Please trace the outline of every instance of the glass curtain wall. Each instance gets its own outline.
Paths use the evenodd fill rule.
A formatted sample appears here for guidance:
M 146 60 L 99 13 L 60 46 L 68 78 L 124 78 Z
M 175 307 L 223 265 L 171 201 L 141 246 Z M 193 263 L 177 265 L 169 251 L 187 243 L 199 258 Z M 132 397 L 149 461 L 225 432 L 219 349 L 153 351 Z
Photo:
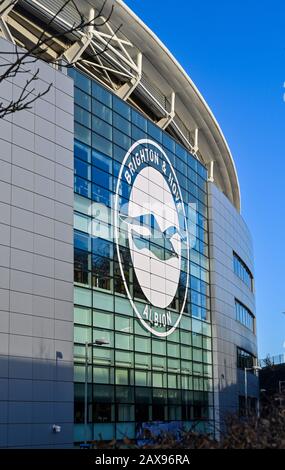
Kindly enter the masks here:
M 74 282 L 75 286 L 74 309 L 75 427 L 75 443 L 84 440 L 84 343 L 102 339 L 108 341 L 107 345 L 90 347 L 88 374 L 88 439 L 122 439 L 126 436 L 131 439 L 141 436 L 145 423 L 160 422 L 169 423 L 173 426 L 189 428 L 195 423 L 199 430 L 211 430 L 213 415 L 211 329 L 209 281 L 207 202 L 207 172 L 203 165 L 171 137 L 137 111 L 93 80 L 73 69 L 68 72 L 74 78 L 75 112 L 74 172 Z M 114 227 L 113 200 L 121 164 L 126 153 L 134 142 L 148 137 L 159 144 L 167 154 L 175 170 L 180 185 L 185 206 L 191 209 L 188 213 L 188 227 L 191 244 L 190 257 L 190 279 L 187 300 L 181 320 L 175 331 L 165 338 L 157 337 L 144 328 L 134 312 L 126 293 L 119 267 L 114 241 Z M 135 278 L 131 261 L 127 266 L 128 279 L 132 285 L 132 294 L 135 299 L 142 299 L 143 295 Z M 174 315 L 178 302 L 170 304 Z

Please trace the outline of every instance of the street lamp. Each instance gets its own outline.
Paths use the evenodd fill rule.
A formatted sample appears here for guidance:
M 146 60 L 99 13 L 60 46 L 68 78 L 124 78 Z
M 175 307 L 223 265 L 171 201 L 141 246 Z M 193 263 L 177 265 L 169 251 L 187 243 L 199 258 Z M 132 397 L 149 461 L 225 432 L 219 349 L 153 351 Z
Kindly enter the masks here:
M 283 388 L 285 384 L 285 381 L 279 380 L 279 387 L 278 387 L 279 389 L 279 393 L 281 396 Z
M 260 369 L 262 368 L 256 365 L 255 366 L 249 367 L 245 367 L 244 370 L 244 377 L 245 395 L 245 407 L 246 417 L 248 417 L 248 389 L 247 376 L 247 372 L 251 370 L 256 371 L 262 370 Z M 259 403 L 258 405 L 258 415 L 259 413 Z
M 84 440 L 84 444 L 87 445 L 87 437 L 88 415 L 88 353 L 89 347 L 95 346 L 99 346 L 108 345 L 109 343 L 107 340 L 103 339 L 98 339 L 93 342 L 86 342 L 85 345 L 85 379 L 84 400 L 84 435 L 85 439 Z

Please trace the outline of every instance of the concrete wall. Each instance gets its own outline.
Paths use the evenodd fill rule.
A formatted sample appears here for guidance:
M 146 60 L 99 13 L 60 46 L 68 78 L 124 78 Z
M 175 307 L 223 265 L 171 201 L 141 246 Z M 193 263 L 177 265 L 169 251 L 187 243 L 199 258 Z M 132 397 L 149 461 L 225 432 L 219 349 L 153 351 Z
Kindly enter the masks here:
M 226 413 L 234 413 L 238 411 L 238 395 L 244 395 L 244 372 L 237 369 L 237 347 L 241 347 L 251 353 L 257 355 L 256 337 L 251 331 L 236 320 L 235 305 L 235 297 L 246 306 L 255 314 L 255 302 L 254 295 L 242 280 L 237 277 L 233 269 L 233 250 L 237 253 L 254 274 L 253 261 L 253 252 L 251 236 L 245 223 L 241 216 L 225 196 L 213 183 L 209 183 L 209 229 L 211 292 L 211 301 L 213 332 L 213 343 L 214 381 L 216 410 L 216 421 L 222 425 Z M 257 378 L 252 373 L 248 373 L 248 394 L 253 397 L 258 395 Z
M 0 433 L 0 447 L 63 447 L 72 445 L 73 437 L 73 82 L 64 74 L 43 63 L 34 65 L 40 68 L 39 81 L 35 84 L 37 90 L 44 90 L 49 83 L 54 84 L 48 94 L 34 104 L 31 110 L 18 112 L 0 121 Z M 0 84 L 0 99 L 5 101 L 18 96 L 29 75 L 19 74 L 13 79 Z M 0 51 L 12 51 L 12 45 L 0 38 Z M 52 433 L 52 424 L 62 425 L 61 434 Z M 2 65 L 8 56 L 2 55 L 0 59 Z

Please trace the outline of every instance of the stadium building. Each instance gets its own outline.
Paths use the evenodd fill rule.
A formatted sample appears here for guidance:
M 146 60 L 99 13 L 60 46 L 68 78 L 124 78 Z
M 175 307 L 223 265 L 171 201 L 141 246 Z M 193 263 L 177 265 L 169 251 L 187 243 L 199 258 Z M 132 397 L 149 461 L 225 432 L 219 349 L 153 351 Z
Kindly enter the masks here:
M 0 74 L 4 73 L 15 58 L 15 48 L 32 48 L 41 37 L 48 38 L 36 62 L 31 60 L 12 76 L 0 82 L 0 100 L 5 106 L 17 98 L 39 67 L 37 80 L 31 82 L 33 96 L 50 86 L 49 91 L 37 98 L 29 109 L 5 115 L 0 122 L 0 304 L 0 447 L 72 447 L 86 440 L 143 439 L 146 431 L 154 432 L 193 429 L 218 435 L 226 414 L 257 407 L 258 381 L 254 371 L 257 359 L 252 241 L 249 231 L 240 213 L 240 192 L 236 168 L 225 138 L 209 107 L 186 72 L 151 30 L 120 0 L 107 2 L 103 9 L 101 0 L 66 2 L 62 0 L 5 0 L 0 7 Z M 72 28 L 80 21 L 79 10 L 92 22 L 79 31 Z

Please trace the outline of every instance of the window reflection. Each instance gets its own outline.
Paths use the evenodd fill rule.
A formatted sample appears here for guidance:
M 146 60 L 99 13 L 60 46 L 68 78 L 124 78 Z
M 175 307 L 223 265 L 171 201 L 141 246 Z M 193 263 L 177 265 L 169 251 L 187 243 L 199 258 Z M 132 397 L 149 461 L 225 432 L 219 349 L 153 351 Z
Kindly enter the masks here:
M 212 402 L 212 361 L 209 292 L 206 182 L 207 174 L 202 165 L 171 137 L 129 105 L 113 95 L 102 86 L 73 70 L 69 73 L 75 78 L 75 119 L 74 172 L 75 210 L 74 261 L 75 300 L 74 359 L 78 381 L 75 385 L 75 423 L 84 423 L 84 342 L 104 337 L 109 345 L 93 348 L 92 361 L 88 374 L 89 421 L 103 426 L 115 422 L 122 423 L 172 420 L 209 420 L 209 407 Z M 111 209 L 121 163 L 132 142 L 147 136 L 162 144 L 174 165 L 179 178 L 185 203 L 192 202 L 196 203 L 198 228 L 193 235 L 197 238 L 191 252 L 191 273 L 188 297 L 179 326 L 169 338 L 158 338 L 151 335 L 138 320 L 128 299 L 114 245 Z M 121 247 L 122 267 L 131 295 L 139 305 L 143 305 L 145 298 L 133 270 L 128 243 L 124 240 Z M 169 308 L 175 321 L 183 303 L 186 280 L 186 261 L 182 260 L 180 287 Z M 126 182 L 120 186 L 120 201 L 127 203 L 131 189 Z M 243 280 L 248 283 L 247 278 L 243 273 Z

